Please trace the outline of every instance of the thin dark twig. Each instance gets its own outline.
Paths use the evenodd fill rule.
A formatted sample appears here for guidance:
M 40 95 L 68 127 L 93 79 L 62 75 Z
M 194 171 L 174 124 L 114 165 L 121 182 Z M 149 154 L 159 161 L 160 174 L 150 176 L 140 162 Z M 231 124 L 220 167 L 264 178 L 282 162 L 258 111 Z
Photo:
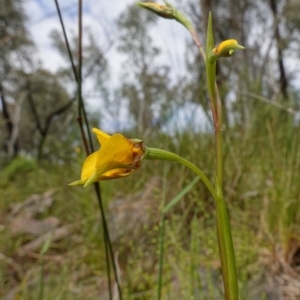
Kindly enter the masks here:
M 78 118 L 77 118 L 81 133 L 82 138 L 85 148 L 87 155 L 94 151 L 91 135 L 89 128 L 89 123 L 86 114 L 85 108 L 82 102 L 82 97 L 80 97 L 79 100 L 79 105 L 77 106 L 81 107 L 80 111 L 78 108 Z M 57 11 L 62 29 L 68 53 L 72 68 L 75 80 L 76 80 L 77 86 L 78 87 L 79 86 L 79 82 L 77 73 L 70 46 L 67 36 L 62 16 L 60 6 L 59 8 L 58 0 L 54 0 L 56 5 Z M 88 144 L 83 126 L 81 112 L 83 113 L 85 123 L 86 123 L 87 130 L 89 141 L 90 147 L 89 149 Z
M 78 105 L 78 118 L 81 118 L 83 102 L 82 99 L 82 0 L 78 0 L 78 74 L 77 78 L 78 84 L 78 96 L 79 100 Z
M 119 295 L 119 299 L 122 300 L 122 294 L 119 280 L 116 267 L 116 263 L 115 263 L 113 251 L 110 239 L 109 233 L 105 216 L 104 209 L 102 201 L 99 201 L 100 210 L 102 219 L 104 232 L 106 233 L 106 239 L 108 247 L 109 252 L 112 260 L 112 264 L 114 272 L 115 278 L 117 285 Z M 97 196 L 99 193 L 100 195 L 99 183 L 95 183 L 95 188 Z
M 64 36 L 65 40 L 68 50 L 69 57 L 72 65 L 74 76 L 77 83 L 77 87 L 79 105 L 78 116 L 78 121 L 82 136 L 86 149 L 87 154 L 94 151 L 87 117 L 84 105 L 82 98 L 81 88 L 81 84 L 82 78 L 81 79 L 82 53 L 82 2 L 83 1 L 79 0 L 79 45 L 78 58 L 79 64 L 77 73 L 68 41 L 65 29 L 58 2 L 59 1 L 55 0 L 57 11 L 60 18 L 61 27 L 63 28 Z M 110 271 L 109 254 L 110 254 L 112 261 L 114 271 L 119 293 L 120 300 L 122 299 L 121 291 L 115 265 L 112 247 L 109 236 L 101 195 L 100 184 L 96 183 L 95 188 L 98 202 L 100 209 L 103 224 L 105 244 L 105 248 L 109 286 L 110 299 L 112 299 L 111 287 L 110 278 Z M 85 133 L 83 128 L 83 124 L 81 116 L 81 112 L 83 113 L 85 125 L 86 125 L 89 138 L 90 149 L 85 138 Z
M 77 75 L 78 95 L 78 116 L 77 121 L 78 119 L 79 124 L 82 124 L 82 113 L 84 110 L 84 105 L 82 97 L 82 0 L 78 0 L 78 71 Z M 99 206 L 102 219 L 103 229 L 104 229 L 103 233 L 105 242 L 105 249 L 107 268 L 108 285 L 109 295 L 109 299 L 112 300 L 112 289 L 110 271 L 110 263 L 107 243 L 108 244 L 109 241 L 107 228 L 106 227 L 106 222 L 104 210 L 101 197 L 100 186 L 97 182 L 95 185 L 95 189 Z M 84 120 L 87 126 L 87 117 L 84 113 Z M 90 142 L 91 150 L 93 153 L 93 146 Z M 81 131 L 83 128 L 81 125 Z M 87 127 L 89 133 L 89 127 Z M 113 261 L 113 256 L 111 256 L 111 257 Z
M 60 21 L 64 37 L 68 53 L 69 57 L 72 67 L 74 76 L 77 83 L 78 83 L 78 81 L 76 69 L 75 64 L 73 59 L 71 50 L 66 33 L 65 27 L 63 21 L 60 8 L 58 2 L 58 0 L 55 0 L 55 4 L 56 4 L 57 11 Z
M 84 108 L 82 97 L 82 3 L 80 0 L 78 3 L 78 19 L 79 17 L 78 24 L 78 69 L 74 71 L 76 75 L 77 86 L 78 104 L 78 113 L 77 120 L 79 124 L 82 137 L 84 137 L 83 139 L 86 149 L 87 157 L 92 151 L 93 153 L 93 147 L 90 138 L 90 149 L 87 145 L 87 143 L 83 126 L 82 118 L 83 106 Z M 89 131 L 89 127 L 87 126 L 88 127 L 88 131 Z
M 120 300 L 122 300 L 122 295 L 118 277 L 111 243 L 110 239 L 106 220 L 104 211 L 103 202 L 101 201 L 100 184 L 95 182 L 95 189 L 102 219 L 102 223 L 104 231 L 105 243 L 105 251 L 108 258 L 108 250 L 110 255 L 117 285 L 118 289 L 119 295 Z M 79 0 L 78 3 L 79 7 L 78 8 L 79 27 L 78 30 L 79 34 L 78 43 L 78 87 L 79 109 L 78 118 L 80 118 L 80 111 L 84 106 L 82 99 L 82 88 L 81 90 L 82 84 L 82 0 Z M 107 259 L 108 279 L 110 298 L 112 300 L 111 289 L 110 266 L 109 259 Z M 85 121 L 87 121 L 85 113 L 84 114 Z M 92 151 L 93 153 L 93 148 Z
M 112 300 L 112 286 L 110 272 L 110 265 L 109 254 L 112 258 L 112 262 L 113 261 L 113 257 L 110 253 L 109 249 L 109 245 L 111 246 L 108 232 L 107 227 L 103 204 L 102 201 L 99 201 L 100 193 L 100 184 L 96 182 L 95 182 L 94 186 L 97 197 L 100 210 L 101 218 L 102 219 L 103 233 L 105 240 L 105 251 L 107 267 L 108 286 L 109 294 L 109 299 Z
M 93 146 L 89 124 L 86 112 L 83 101 L 82 94 L 82 0 L 79 0 L 78 3 L 78 56 L 78 74 L 77 78 L 78 92 L 78 117 L 77 119 L 79 124 L 82 126 L 82 113 L 83 115 L 85 124 L 86 124 L 89 141 L 90 147 L 91 152 L 87 153 L 89 154 L 95 151 Z M 84 134 L 83 128 L 81 128 L 82 134 Z M 100 194 L 100 200 L 101 198 L 101 192 Z

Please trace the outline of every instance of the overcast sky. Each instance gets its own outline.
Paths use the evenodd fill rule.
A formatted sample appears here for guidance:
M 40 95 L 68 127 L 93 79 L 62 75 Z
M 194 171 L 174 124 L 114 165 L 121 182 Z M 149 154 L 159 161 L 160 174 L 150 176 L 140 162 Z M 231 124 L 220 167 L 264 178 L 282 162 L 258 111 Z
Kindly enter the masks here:
M 115 47 L 109 47 L 107 38 L 112 39 L 117 36 L 115 22 L 120 14 L 125 10 L 127 6 L 136 2 L 131 0 L 116 0 L 112 1 L 88 0 L 83 0 L 83 27 L 89 27 L 92 31 L 102 49 L 110 49 L 105 53 L 109 61 L 112 82 L 117 86 L 120 77 L 122 61 L 125 59 L 116 51 Z M 53 47 L 49 35 L 53 29 L 61 30 L 54 0 L 24 0 L 24 7 L 29 18 L 28 25 L 29 32 L 37 47 L 36 57 L 41 61 L 43 67 L 55 72 L 61 67 L 69 64 L 69 62 L 64 60 Z M 162 50 L 162 54 L 158 58 L 164 65 L 168 64 L 171 68 L 173 76 L 182 76 L 186 71 L 184 62 L 185 46 L 185 41 L 190 38 L 189 34 L 181 25 L 176 22 L 162 19 L 159 19 L 156 26 L 153 27 L 150 32 L 155 44 Z M 68 33 L 77 33 L 78 29 L 78 0 L 59 0 L 64 22 Z M 187 104 L 184 109 L 177 111 L 174 116 L 176 120 L 176 127 L 180 124 L 189 126 L 194 123 L 198 127 L 202 122 L 205 117 L 202 113 L 201 108 L 191 104 Z M 100 98 L 94 97 L 86 97 L 88 104 L 92 105 L 99 109 L 103 109 Z M 108 117 L 103 123 L 106 130 L 113 130 L 115 122 Z M 125 109 L 124 109 L 118 123 L 125 121 L 128 116 Z M 89 95 L 91 85 L 87 81 L 84 92 Z
M 61 31 L 61 27 L 59 21 L 54 0 L 27 0 L 24 6 L 29 19 L 28 27 L 32 37 L 37 45 L 38 50 L 37 54 L 43 63 L 45 68 L 55 71 L 60 67 L 60 65 L 65 63 L 56 51 L 53 50 L 49 36 L 50 32 L 54 29 Z M 126 6 L 134 1 L 127 0 L 115 0 L 113 8 L 109 5 L 109 1 L 89 0 L 85 0 L 83 3 L 83 27 L 90 27 L 95 36 L 99 38 L 98 42 L 102 47 L 106 40 L 105 36 L 107 32 L 113 35 L 115 30 L 114 25 L 114 21 Z M 68 33 L 73 32 L 78 33 L 78 20 L 77 15 L 78 7 L 77 0 L 60 0 L 59 2 L 63 17 L 64 23 Z
M 104 0 L 83 0 L 83 27 L 89 27 L 97 41 L 102 49 L 109 49 L 106 53 L 109 62 L 112 84 L 118 85 L 122 71 L 122 62 L 125 58 L 117 52 L 115 47 L 109 47 L 108 38 L 111 39 L 117 38 L 116 21 L 119 15 L 125 10 L 127 6 L 137 1 L 129 0 L 116 0 L 112 1 Z M 69 61 L 65 61 L 53 47 L 49 35 L 52 30 L 56 29 L 61 32 L 61 28 L 57 14 L 54 0 L 24 0 L 24 7 L 29 18 L 28 27 L 30 33 L 37 47 L 36 57 L 41 61 L 43 67 L 54 72 L 61 67 L 69 65 Z M 162 53 L 157 59 L 165 65 L 169 65 L 172 73 L 174 77 L 181 76 L 186 72 L 184 60 L 186 40 L 191 39 L 188 32 L 179 23 L 159 18 L 156 25 L 151 29 L 150 33 L 154 40 L 154 43 L 161 49 Z M 69 34 L 72 32 L 76 34 L 78 27 L 77 17 L 78 5 L 77 0 L 59 0 L 65 25 Z M 182 124 L 194 124 L 199 127 L 199 119 L 204 121 L 205 117 L 199 108 L 194 105 L 187 103 L 184 109 L 180 109 L 176 114 L 176 122 Z M 285 65 L 289 73 L 295 76 L 291 83 L 295 86 L 300 86 L 299 60 L 291 56 L 285 58 Z M 92 97 L 85 97 L 88 103 L 103 111 L 101 100 L 96 96 Z M 87 95 L 90 95 L 92 84 L 86 81 L 83 92 Z M 109 129 L 114 128 L 113 124 L 114 120 L 104 120 Z M 128 116 L 125 110 L 123 110 L 120 123 L 127 120 Z M 173 0 L 173 3 L 182 2 Z M 276 55 L 271 53 L 271 57 Z
M 38 48 L 38 56 L 41 60 L 45 68 L 56 71 L 60 65 L 65 63 L 56 51 L 53 50 L 49 36 L 50 32 L 54 29 L 61 31 L 59 20 L 57 14 L 54 0 L 25 0 L 24 7 L 29 18 L 28 29 Z M 115 22 L 120 14 L 127 6 L 136 2 L 131 0 L 116 0 L 112 1 L 86 0 L 83 3 L 83 27 L 89 27 L 92 31 L 95 37 L 97 37 L 102 49 L 105 48 L 107 41 L 107 35 L 111 38 L 117 36 Z M 166 20 L 160 19 L 157 25 L 151 33 L 154 38 L 156 45 L 160 47 L 165 55 L 162 55 L 162 59 L 173 67 L 173 72 L 179 72 L 183 69 L 183 65 L 180 65 L 183 60 L 185 39 L 189 38 L 189 34 L 180 24 Z M 59 0 L 60 6 L 63 13 L 64 22 L 68 32 L 77 32 L 78 25 L 77 12 L 78 7 L 77 0 Z M 115 58 L 114 47 L 109 51 L 108 55 Z

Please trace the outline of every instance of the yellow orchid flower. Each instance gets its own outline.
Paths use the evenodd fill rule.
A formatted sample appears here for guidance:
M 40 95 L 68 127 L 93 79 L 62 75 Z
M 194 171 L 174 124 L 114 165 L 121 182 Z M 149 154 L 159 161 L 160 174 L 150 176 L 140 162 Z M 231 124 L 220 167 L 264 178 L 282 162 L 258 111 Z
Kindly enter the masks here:
M 129 139 L 118 133 L 111 136 L 98 129 L 94 128 L 93 131 L 96 135 L 98 140 L 101 145 L 101 148 L 87 157 L 83 165 L 81 175 L 81 180 L 79 180 L 69 184 L 70 185 L 83 185 L 85 187 L 97 181 L 120 178 L 130 175 L 135 170 L 139 168 L 142 159 L 146 149 L 143 146 L 143 141 L 135 139 Z
M 215 47 L 213 50 L 214 55 L 218 58 L 223 57 L 229 57 L 234 53 L 236 49 L 245 49 L 245 47 L 238 44 L 237 40 L 233 39 L 228 39 L 230 40 L 226 40 L 215 46 Z

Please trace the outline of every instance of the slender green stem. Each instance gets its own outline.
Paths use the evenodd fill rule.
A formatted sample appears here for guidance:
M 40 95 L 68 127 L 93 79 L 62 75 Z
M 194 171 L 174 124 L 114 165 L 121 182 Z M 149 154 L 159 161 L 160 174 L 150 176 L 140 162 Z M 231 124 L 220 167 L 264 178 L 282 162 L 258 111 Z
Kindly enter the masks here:
M 216 83 L 216 58 L 212 54 L 212 50 L 214 47 L 214 41 L 212 25 L 212 17 L 209 13 L 207 33 L 206 52 L 206 74 L 208 91 L 209 95 L 212 114 L 215 132 L 216 148 L 216 167 L 217 179 L 222 190 L 222 138 L 221 125 L 222 119 L 221 117 L 222 113 L 221 102 L 218 95 Z
M 206 55 L 204 50 L 202 46 L 198 46 L 198 48 L 203 59 L 206 64 Z
M 196 173 L 200 178 L 209 190 L 211 193 L 214 199 L 218 202 L 218 197 L 216 192 L 213 186 L 209 180 L 203 172 L 196 166 L 194 164 L 174 153 L 160 149 L 154 148 L 146 148 L 146 150 L 145 159 L 150 160 L 158 160 L 171 161 L 175 161 L 187 167 Z
M 223 149 L 222 142 L 223 144 L 222 129 L 222 104 L 219 95 L 218 88 L 216 82 L 216 58 L 213 53 L 214 43 L 212 24 L 212 17 L 209 13 L 207 34 L 206 55 L 206 72 L 208 89 L 214 121 L 216 146 L 216 189 L 218 201 L 217 202 L 217 232 L 222 271 L 224 285 L 225 297 L 226 300 L 238 300 L 238 289 L 237 276 L 233 243 L 230 224 L 226 204 L 223 197 Z
M 217 125 L 215 130 L 216 144 L 216 171 L 218 183 L 219 189 L 220 187 L 220 192 L 224 192 L 222 191 L 223 183 L 223 143 L 222 124 L 223 120 L 222 111 L 222 104 L 219 95 L 217 84 L 215 84 L 215 97 L 217 113 Z
M 225 297 L 226 300 L 238 300 L 238 291 L 237 276 L 233 243 L 229 219 L 225 202 L 220 188 L 217 188 L 217 193 L 207 178 L 202 171 L 193 164 L 186 160 L 180 157 L 179 162 L 188 167 L 196 173 L 203 181 L 212 194 L 216 201 L 217 217 L 217 232 L 222 271 L 224 283 Z
M 220 128 L 217 128 L 216 133 L 216 168 L 217 180 L 220 188 L 220 192 L 222 192 L 223 182 L 223 157 L 222 146 L 223 142 L 222 129 Z M 221 127 L 221 125 L 219 126 Z
M 193 26 L 189 27 L 188 29 L 191 34 L 194 41 L 197 46 L 204 61 L 205 63 L 206 59 L 206 54 L 202 46 L 202 43 L 201 43 L 198 35 L 196 31 Z
M 227 210 L 225 202 L 222 196 L 217 206 L 217 229 L 218 241 L 220 250 L 220 254 L 222 267 L 222 271 L 224 283 L 225 295 L 225 300 L 238 300 L 238 288 L 236 267 L 234 250 L 229 219 Z
M 175 161 L 189 168 L 197 174 L 211 193 L 216 202 L 217 231 L 222 271 L 224 283 L 225 297 L 226 300 L 238 300 L 238 289 L 234 250 L 229 219 L 226 206 L 220 186 L 217 180 L 215 189 L 204 173 L 196 166 L 192 163 L 176 154 L 164 150 L 153 148 L 146 148 L 145 159 L 152 160 L 156 160 Z

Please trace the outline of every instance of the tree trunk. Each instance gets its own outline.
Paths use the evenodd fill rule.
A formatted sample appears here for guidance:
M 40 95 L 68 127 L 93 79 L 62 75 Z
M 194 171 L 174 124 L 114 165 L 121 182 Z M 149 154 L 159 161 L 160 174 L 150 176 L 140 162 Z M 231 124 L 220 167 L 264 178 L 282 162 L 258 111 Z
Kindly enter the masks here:
M 275 27 L 275 35 L 277 46 L 278 60 L 278 64 L 280 75 L 280 80 L 279 78 L 280 86 L 280 90 L 284 98 L 287 99 L 288 97 L 287 89 L 288 87 L 288 83 L 285 70 L 283 59 L 283 53 L 281 37 L 279 27 L 278 17 L 277 10 L 277 5 L 276 0 L 270 0 L 270 6 L 273 14 Z
M 18 153 L 19 148 L 18 145 L 18 138 L 14 139 L 12 145 L 9 147 L 10 142 L 12 138 L 13 134 L 14 125 L 9 113 L 7 106 L 7 104 L 5 98 L 4 90 L 2 85 L 0 82 L 0 95 L 2 107 L 2 114 L 5 121 L 8 134 L 7 140 L 5 142 L 4 147 L 5 149 L 8 153 L 10 158 L 11 158 L 15 157 Z

